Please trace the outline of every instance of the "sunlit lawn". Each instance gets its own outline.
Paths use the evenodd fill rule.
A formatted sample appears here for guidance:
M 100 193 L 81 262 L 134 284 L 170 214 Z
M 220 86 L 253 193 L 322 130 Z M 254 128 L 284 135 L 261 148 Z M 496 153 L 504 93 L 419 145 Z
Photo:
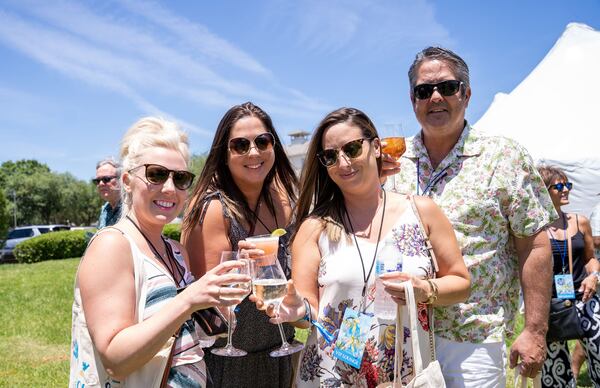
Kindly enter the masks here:
M 63 387 L 68 385 L 71 314 L 74 278 L 79 259 L 67 259 L 33 264 L 10 264 L 0 265 L 0 387 Z M 591 386 L 586 364 L 582 369 L 578 382 L 578 387 Z M 513 387 L 513 373 L 509 370 L 507 387 Z M 304 342 L 306 338 L 307 331 L 299 331 L 297 337 Z M 520 317 L 517 323 L 517 333 L 523 328 L 523 321 Z M 511 344 L 513 339 L 508 339 L 507 346 Z

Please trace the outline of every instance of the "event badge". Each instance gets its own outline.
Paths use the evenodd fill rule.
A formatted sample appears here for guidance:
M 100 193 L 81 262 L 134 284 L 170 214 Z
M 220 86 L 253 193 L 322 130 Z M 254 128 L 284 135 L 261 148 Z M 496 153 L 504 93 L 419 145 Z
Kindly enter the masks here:
M 555 275 L 554 277 L 555 285 L 557 293 L 557 298 L 564 299 L 574 299 L 575 297 L 573 278 L 571 274 L 562 274 L 560 275 Z
M 360 313 L 356 309 L 346 308 L 344 314 L 343 319 L 332 356 L 350 365 L 355 368 L 360 369 L 361 363 L 369 333 L 374 317 L 370 314 Z

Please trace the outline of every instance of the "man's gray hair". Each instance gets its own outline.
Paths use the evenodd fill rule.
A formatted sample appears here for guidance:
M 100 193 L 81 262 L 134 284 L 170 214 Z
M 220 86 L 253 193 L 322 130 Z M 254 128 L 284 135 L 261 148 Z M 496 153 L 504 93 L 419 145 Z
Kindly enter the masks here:
M 438 60 L 448 64 L 458 80 L 464 83 L 463 93 L 470 86 L 469 71 L 467 64 L 462 58 L 452 51 L 448 49 L 440 47 L 427 47 L 417 54 L 412 64 L 409 69 L 408 74 L 410 84 L 411 94 L 413 89 L 416 85 L 417 71 L 421 64 L 426 61 Z
M 96 166 L 96 170 L 102 166 L 107 164 L 113 166 L 116 170 L 117 176 L 121 176 L 121 169 L 122 167 L 119 161 L 114 158 L 114 157 L 110 156 L 98 162 Z

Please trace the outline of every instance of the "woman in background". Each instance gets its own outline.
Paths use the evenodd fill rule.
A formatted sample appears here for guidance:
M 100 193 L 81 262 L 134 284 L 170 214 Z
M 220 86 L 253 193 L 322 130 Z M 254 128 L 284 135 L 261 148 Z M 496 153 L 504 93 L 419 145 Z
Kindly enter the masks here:
M 572 272 L 576 304 L 585 336 L 581 341 L 586 354 L 589 367 L 588 370 L 595 387 L 600 387 L 600 300 L 596 292 L 596 288 L 600 269 L 600 264 L 594 256 L 594 247 L 589 220 L 581 215 L 563 212 L 561 207 L 569 204 L 569 194 L 573 187 L 572 183 L 568 181 L 566 174 L 559 168 L 548 166 L 543 166 L 538 169 L 546 185 L 555 208 L 559 216 L 557 220 L 547 226 L 547 232 L 552 246 L 554 275 L 569 274 L 568 244 L 567 239 L 571 240 L 571 249 L 573 265 Z M 573 382 L 573 377 L 567 341 L 556 341 L 547 344 L 547 356 L 542 369 L 542 386 L 547 387 L 570 387 Z M 553 298 L 557 297 L 556 287 L 553 281 Z

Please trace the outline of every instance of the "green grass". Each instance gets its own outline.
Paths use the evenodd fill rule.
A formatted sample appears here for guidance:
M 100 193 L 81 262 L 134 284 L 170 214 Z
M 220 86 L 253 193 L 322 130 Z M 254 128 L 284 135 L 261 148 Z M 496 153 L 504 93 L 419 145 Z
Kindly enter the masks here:
M 33 264 L 9 264 L 0 266 L 0 387 L 63 387 L 68 385 L 70 329 L 71 325 L 71 307 L 73 296 L 73 281 L 79 259 L 66 259 L 68 260 L 50 261 Z
M 0 265 L 0 387 L 63 387 L 68 385 L 71 317 L 74 277 L 80 259 L 65 259 L 67 260 L 48 261 L 32 264 L 10 264 Z M 587 362 L 583 367 L 578 380 L 578 387 L 592 387 L 587 371 Z M 507 388 L 513 388 L 514 373 L 508 369 Z M 305 343 L 308 330 L 297 330 L 297 338 Z M 523 318 L 519 316 L 516 327 L 516 333 L 521 332 L 523 325 Z M 514 342 L 514 337 L 507 340 L 507 348 Z

